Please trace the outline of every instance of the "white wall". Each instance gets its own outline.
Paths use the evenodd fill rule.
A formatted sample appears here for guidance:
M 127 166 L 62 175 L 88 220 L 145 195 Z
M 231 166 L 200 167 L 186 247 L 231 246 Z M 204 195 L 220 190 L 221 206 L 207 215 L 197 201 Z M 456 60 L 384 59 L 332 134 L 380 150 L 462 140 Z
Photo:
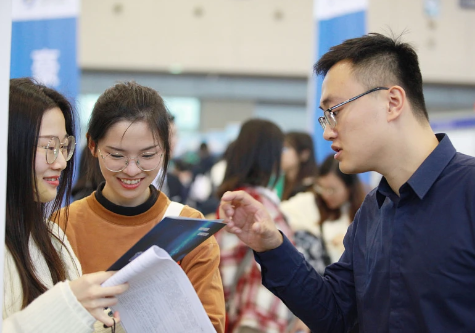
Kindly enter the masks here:
M 234 74 L 307 77 L 312 67 L 312 39 L 313 23 L 312 16 L 313 0 L 216 0 L 198 1 L 138 0 L 83 0 L 81 9 L 80 42 L 80 64 L 83 69 L 101 69 L 141 71 Z M 417 47 L 425 82 L 475 84 L 475 10 L 460 9 L 458 0 L 440 0 L 440 14 L 430 19 L 423 8 L 426 1 L 402 0 L 369 0 L 368 31 L 387 32 L 391 30 L 398 34 L 406 29 L 407 35 L 403 38 Z
M 403 0 L 371 0 L 368 18 L 368 30 L 373 31 L 387 33 L 390 29 L 397 35 L 404 31 L 408 32 L 403 36 L 403 40 L 411 43 L 416 49 L 419 57 L 422 74 L 425 82 L 475 84 L 475 10 L 463 9 L 459 6 L 459 0 L 440 0 L 439 14 L 432 18 L 427 15 L 424 7 L 425 1 Z
M 2 0 L 0 3 L 0 45 L 3 45 L 0 49 L 0 110 L 4 110 L 0 114 L 0 241 L 2 245 L 0 247 L 0 285 L 3 286 L 4 252 L 5 218 L 6 186 L 6 166 L 8 131 L 8 105 L 9 87 L 10 65 L 11 31 L 11 0 Z M 0 294 L 0 312 L 2 312 L 3 300 L 3 291 Z M 0 333 L 2 325 L 2 320 L 0 317 Z
M 229 0 L 183 1 L 155 0 L 126 0 L 122 1 L 108 0 L 83 0 L 81 11 L 80 40 L 80 64 L 82 68 L 93 69 L 123 69 L 157 71 L 176 71 L 193 72 L 287 76 L 306 76 L 311 68 L 312 8 L 314 0 L 255 0 L 251 1 Z

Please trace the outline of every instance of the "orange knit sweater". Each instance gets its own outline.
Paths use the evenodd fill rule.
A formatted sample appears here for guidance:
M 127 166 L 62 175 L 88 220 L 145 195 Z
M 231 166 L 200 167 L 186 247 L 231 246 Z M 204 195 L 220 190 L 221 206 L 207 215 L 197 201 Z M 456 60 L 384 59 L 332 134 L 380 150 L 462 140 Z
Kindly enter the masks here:
M 66 234 L 71 245 L 82 266 L 83 273 L 89 273 L 106 270 L 134 244 L 161 220 L 171 201 L 161 192 L 154 205 L 144 213 L 133 216 L 119 215 L 107 209 L 97 201 L 94 192 L 90 196 L 72 203 L 69 210 L 69 216 L 66 229 Z M 224 332 L 225 307 L 222 283 L 218 267 L 220 255 L 219 247 L 213 235 L 183 258 L 181 265 L 195 289 L 213 325 L 218 333 Z M 185 205 L 180 215 L 185 217 L 204 218 L 200 212 Z M 64 231 L 64 220 L 61 224 Z

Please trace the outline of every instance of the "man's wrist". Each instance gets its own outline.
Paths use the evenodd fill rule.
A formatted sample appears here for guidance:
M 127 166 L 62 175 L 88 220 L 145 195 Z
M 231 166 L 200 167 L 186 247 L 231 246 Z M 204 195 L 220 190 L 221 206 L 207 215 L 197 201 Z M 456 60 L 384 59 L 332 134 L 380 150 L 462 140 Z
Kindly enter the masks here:
M 261 250 L 255 250 L 255 252 L 261 253 L 273 250 L 279 247 L 283 242 L 283 237 L 281 232 L 277 229 L 276 228 L 276 232 L 272 237 L 268 237 L 270 238 L 266 247 Z

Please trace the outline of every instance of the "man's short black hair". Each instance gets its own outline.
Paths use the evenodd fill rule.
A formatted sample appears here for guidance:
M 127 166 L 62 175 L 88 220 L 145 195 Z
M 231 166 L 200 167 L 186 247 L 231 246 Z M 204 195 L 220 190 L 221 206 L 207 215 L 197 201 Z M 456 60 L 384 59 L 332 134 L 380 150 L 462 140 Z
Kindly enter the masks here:
M 384 86 L 399 85 L 404 89 L 415 115 L 419 119 L 429 120 L 425 104 L 423 92 L 423 83 L 417 55 L 413 47 L 406 43 L 400 42 L 399 38 L 390 38 L 378 33 L 371 33 L 360 37 L 346 40 L 341 44 L 331 47 L 329 51 L 321 57 L 315 65 L 314 68 L 316 74 L 325 76 L 330 69 L 337 63 L 341 61 L 348 61 L 353 65 L 355 78 L 369 89 L 379 86 Z

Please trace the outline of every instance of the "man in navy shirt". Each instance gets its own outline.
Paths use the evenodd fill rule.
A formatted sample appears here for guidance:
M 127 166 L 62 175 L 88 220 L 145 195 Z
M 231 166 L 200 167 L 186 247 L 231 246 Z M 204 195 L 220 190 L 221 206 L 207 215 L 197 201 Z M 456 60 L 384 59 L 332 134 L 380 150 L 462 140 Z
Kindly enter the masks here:
M 264 285 L 287 304 L 289 308 L 315 332 L 475 332 L 475 159 L 457 152 L 446 135 L 433 133 L 429 123 L 422 90 L 422 79 L 416 53 L 408 44 L 377 34 L 370 34 L 359 38 L 348 40 L 332 48 L 315 65 L 316 74 L 324 75 L 320 107 L 324 110 L 320 122 L 324 129 L 324 139 L 330 140 L 341 170 L 346 173 L 375 171 L 383 175 L 380 185 L 367 195 L 344 239 L 345 251 L 339 262 L 327 267 L 324 277 L 318 275 L 273 224 L 268 214 L 260 204 L 243 192 L 227 192 L 222 199 L 221 208 L 229 223 L 227 228 L 254 250 L 256 259 L 261 265 Z

